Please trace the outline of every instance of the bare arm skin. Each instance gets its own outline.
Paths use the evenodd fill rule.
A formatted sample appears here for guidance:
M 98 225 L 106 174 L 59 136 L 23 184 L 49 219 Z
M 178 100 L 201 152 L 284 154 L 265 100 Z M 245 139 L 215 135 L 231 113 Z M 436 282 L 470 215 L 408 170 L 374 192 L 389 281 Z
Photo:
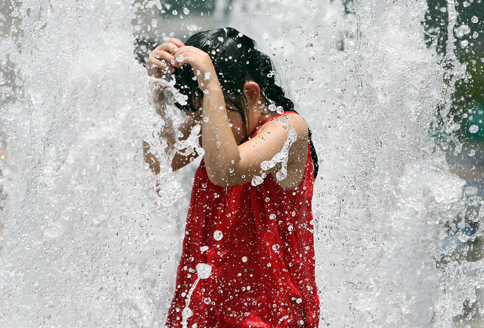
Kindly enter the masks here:
M 164 98 L 163 90 L 154 90 L 153 99 L 153 106 L 166 124 L 159 133 L 159 137 L 167 141 L 167 146 L 165 150 L 167 154 L 174 154 L 171 165 L 173 172 L 185 166 L 198 156 L 197 152 L 186 155 L 183 154 L 183 149 L 179 152 L 175 150 L 177 140 L 182 141 L 186 140 L 190 134 L 194 125 L 199 124 L 197 114 L 186 115 L 184 122 L 180 126 L 175 127 L 174 123 L 170 117 L 166 113 L 166 106 Z M 155 49 L 150 56 L 147 63 L 148 74 L 156 78 L 161 79 L 165 73 L 174 71 L 174 67 L 170 63 L 175 59 L 174 52 L 180 47 L 185 46 L 178 39 L 171 39 Z M 151 153 L 149 144 L 143 140 L 143 148 L 145 160 L 149 165 L 151 170 L 156 174 L 160 174 L 160 164 L 155 155 Z
M 306 122 L 298 114 L 285 114 L 285 120 L 274 120 L 264 125 L 256 137 L 238 145 L 231 128 L 223 95 L 213 64 L 208 54 L 196 48 L 188 46 L 179 49 L 175 55 L 183 55 L 183 63 L 189 63 L 196 73 L 200 89 L 204 92 L 203 104 L 202 137 L 202 145 L 205 152 L 204 157 L 208 175 L 214 184 L 222 186 L 232 186 L 251 181 L 254 176 L 264 173 L 274 173 L 281 167 L 277 165 L 265 171 L 261 170 L 261 162 L 269 161 L 282 150 L 287 139 L 291 128 L 296 132 L 297 139 L 289 150 L 287 166 L 287 178 L 279 182 L 281 186 L 288 188 L 296 187 L 300 182 L 303 176 L 307 157 L 308 132 Z M 260 96 L 256 91 L 244 87 L 244 91 L 250 109 L 260 100 Z

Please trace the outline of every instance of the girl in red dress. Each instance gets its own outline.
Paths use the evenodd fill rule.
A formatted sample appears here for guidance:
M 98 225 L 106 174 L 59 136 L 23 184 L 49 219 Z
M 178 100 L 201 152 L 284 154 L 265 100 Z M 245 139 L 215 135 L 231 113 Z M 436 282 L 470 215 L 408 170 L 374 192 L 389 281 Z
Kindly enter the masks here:
M 167 327 L 317 327 L 319 322 L 319 302 L 315 280 L 313 226 L 311 205 L 314 180 L 317 172 L 317 159 L 306 122 L 294 110 L 294 105 L 275 82 L 275 70 L 269 57 L 257 50 L 253 40 L 231 27 L 197 33 L 184 42 L 173 38 L 159 46 L 151 54 L 147 64 L 148 74 L 163 81 L 174 75 L 176 82 L 175 87 L 186 99 L 175 104 L 187 113 L 184 123 L 176 127 L 165 112 L 163 87 L 155 96 L 155 104 L 166 125 L 159 134 L 168 142 L 167 152 L 173 154 L 172 167 L 174 171 L 191 162 L 198 153 L 181 149 L 180 144 L 190 136 L 194 126 L 201 127 L 200 141 L 204 154 L 194 179 L 181 260 L 178 268 L 175 293 L 167 320 Z M 149 145 L 145 143 L 145 153 L 147 161 L 155 172 L 160 169 L 157 160 L 149 151 Z

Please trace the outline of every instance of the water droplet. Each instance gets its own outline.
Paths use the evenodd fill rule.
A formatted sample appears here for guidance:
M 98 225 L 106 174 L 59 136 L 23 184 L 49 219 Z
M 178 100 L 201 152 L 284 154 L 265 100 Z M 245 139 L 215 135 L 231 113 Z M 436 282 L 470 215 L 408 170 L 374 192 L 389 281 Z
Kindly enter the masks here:
M 190 14 L 190 10 L 189 9 L 185 7 L 184 9 L 183 7 L 183 12 L 185 15 L 189 15 Z
M 277 216 L 274 214 L 270 214 L 269 217 L 269 219 L 274 220 L 275 220 Z
M 242 262 L 246 263 L 248 260 L 249 259 L 245 256 L 242 257 Z
M 201 249 L 200 250 L 202 253 L 208 250 L 210 248 L 207 246 L 203 246 L 199 248 Z
M 471 125 L 469 128 L 469 132 L 471 133 L 475 133 L 479 131 L 479 127 L 476 125 Z
M 182 315 L 184 319 L 187 319 L 193 315 L 193 311 L 190 308 L 186 307 L 185 307 L 182 312 Z
M 214 238 L 216 241 L 220 241 L 223 237 L 223 233 L 219 230 L 216 230 L 214 233 Z
M 300 298 L 299 297 L 296 301 L 297 305 L 298 304 L 302 303 L 302 299 Z
M 272 163 L 269 161 L 265 161 L 261 163 L 261 169 L 264 171 L 266 171 L 273 167 Z
M 466 35 L 470 33 L 471 31 L 470 27 L 464 24 L 456 28 L 455 29 L 455 33 L 457 38 L 461 38 Z
M 176 61 L 178 61 L 180 63 L 184 61 L 184 57 L 180 54 L 176 56 Z
M 225 38 L 221 37 L 216 38 L 218 39 L 218 41 L 222 42 L 225 40 L 223 39 Z
M 204 303 L 208 305 L 209 304 L 211 303 L 211 299 L 209 298 L 205 298 L 204 301 Z
M 202 263 L 198 263 L 196 266 L 197 274 L 200 279 L 206 279 L 210 276 L 212 271 L 212 267 L 208 264 Z
M 479 20 L 478 17 L 474 16 L 471 18 L 471 22 L 474 23 L 478 23 Z
M 197 25 L 193 25 L 195 24 L 191 25 L 189 25 L 188 24 L 187 29 L 192 32 L 199 30 L 198 29 Z
M 263 183 L 264 182 L 264 178 L 260 176 L 255 176 L 253 177 L 251 182 L 252 186 L 257 186 Z
M 172 14 L 176 16 L 177 14 L 178 16 L 178 14 L 177 10 L 173 10 L 172 13 Z

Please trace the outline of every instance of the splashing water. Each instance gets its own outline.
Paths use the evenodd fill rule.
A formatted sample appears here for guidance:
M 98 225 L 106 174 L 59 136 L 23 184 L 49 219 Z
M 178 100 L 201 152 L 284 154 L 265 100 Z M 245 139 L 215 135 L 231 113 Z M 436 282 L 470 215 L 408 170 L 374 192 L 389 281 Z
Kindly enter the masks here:
M 168 158 L 161 156 L 161 174 L 155 178 L 144 165 L 141 140 L 150 140 L 154 154 L 163 154 L 164 144 L 154 137 L 164 123 L 150 106 L 146 92 L 146 72 L 133 57 L 132 1 L 87 0 L 80 2 L 15 0 L 2 4 L 0 50 L 0 100 L 0 135 L 8 156 L 8 165 L 2 165 L 2 188 L 8 196 L 0 213 L 0 326 L 13 327 L 66 326 L 129 326 L 162 327 L 171 297 L 183 232 L 191 168 L 177 175 L 170 174 Z M 454 317 L 463 313 L 462 303 L 477 300 L 476 289 L 482 288 L 482 262 L 439 261 L 446 245 L 469 238 L 462 234 L 451 240 L 443 227 L 471 205 L 481 202 L 470 194 L 462 196 L 464 181 L 451 174 L 443 155 L 434 150 L 433 140 L 428 136 L 428 125 L 438 105 L 443 104 L 444 114 L 450 112 L 450 100 L 456 81 L 465 76 L 465 70 L 450 51 L 443 62 L 425 43 L 422 22 L 427 8 L 426 1 L 414 1 L 410 7 L 403 1 L 250 1 L 232 1 L 232 26 L 257 39 L 260 49 L 272 56 L 284 86 L 311 128 L 321 161 L 314 202 L 317 275 L 321 304 L 321 325 L 335 327 L 452 327 Z M 468 25 L 458 23 L 454 2 L 448 0 L 449 28 L 448 48 L 453 48 L 457 39 L 472 35 Z M 178 10 L 151 1 L 145 6 L 158 7 L 172 15 L 193 14 L 188 8 Z M 197 282 L 210 276 L 210 269 L 199 265 Z M 182 145 L 198 149 L 197 131 Z M 197 25 L 187 20 L 188 31 L 198 31 Z M 190 313 L 188 304 L 182 314 L 186 321 Z M 222 0 L 215 13 L 224 12 Z M 469 133 L 480 134 L 471 124 Z
M 212 271 L 212 267 L 208 264 L 202 263 L 198 263 L 196 266 L 197 276 L 196 280 L 190 289 L 186 297 L 185 307 L 182 311 L 182 327 L 184 328 L 188 327 L 188 318 L 193 315 L 193 311 L 189 307 L 192 295 L 200 280 L 202 279 L 206 279 L 210 277 Z
M 263 183 L 267 175 L 266 171 L 270 170 L 280 163 L 281 167 L 279 171 L 277 171 L 276 176 L 276 181 L 281 181 L 285 179 L 287 175 L 287 163 L 289 155 L 289 151 L 291 146 L 297 139 L 297 134 L 294 129 L 289 123 L 289 120 L 286 118 L 277 119 L 278 122 L 283 122 L 283 127 L 288 130 L 288 135 L 286 140 L 282 148 L 271 160 L 267 161 L 263 161 L 260 166 L 263 173 L 259 176 L 254 176 L 251 182 L 252 186 L 257 186 Z

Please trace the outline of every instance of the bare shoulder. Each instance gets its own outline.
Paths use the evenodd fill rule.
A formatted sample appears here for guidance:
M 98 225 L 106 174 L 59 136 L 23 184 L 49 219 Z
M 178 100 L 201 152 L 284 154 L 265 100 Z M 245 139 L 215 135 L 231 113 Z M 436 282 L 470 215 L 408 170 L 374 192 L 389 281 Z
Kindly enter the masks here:
M 308 126 L 306 122 L 303 117 L 298 114 L 294 112 L 286 112 L 286 113 L 268 122 L 262 126 L 258 134 L 264 134 L 272 130 L 277 129 L 281 129 L 285 130 L 287 134 L 292 130 L 296 132 L 298 139 L 307 139 L 308 135 Z

